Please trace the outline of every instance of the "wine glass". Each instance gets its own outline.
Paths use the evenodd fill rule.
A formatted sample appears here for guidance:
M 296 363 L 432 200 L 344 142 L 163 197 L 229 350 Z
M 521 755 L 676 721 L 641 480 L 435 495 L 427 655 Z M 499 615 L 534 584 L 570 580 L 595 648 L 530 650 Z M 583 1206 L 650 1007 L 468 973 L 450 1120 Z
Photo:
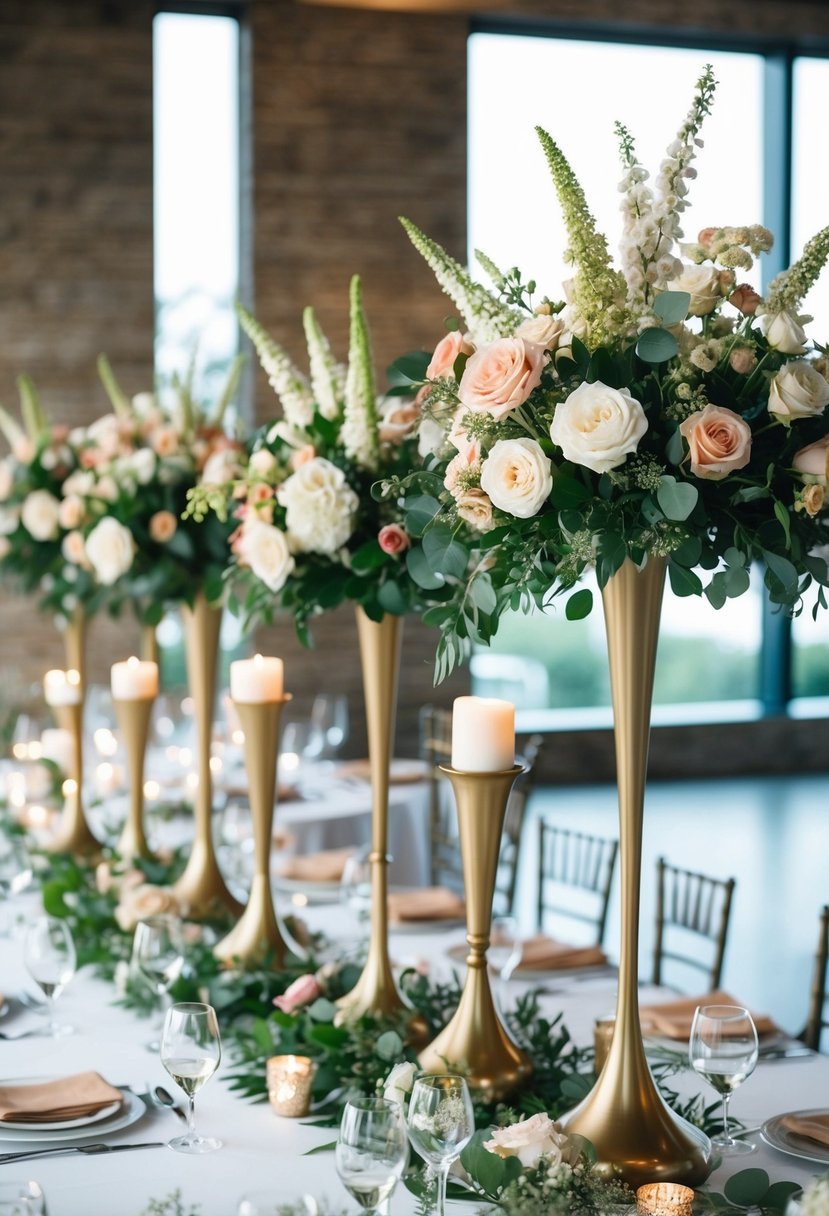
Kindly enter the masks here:
M 463 1077 L 450 1074 L 435 1074 L 419 1078 L 415 1083 L 410 1100 L 408 1114 L 408 1134 L 412 1145 L 437 1174 L 438 1186 L 436 1210 L 438 1216 L 444 1216 L 447 1179 L 452 1162 L 458 1158 L 474 1132 L 474 1117 L 471 1099 L 466 1081 Z
M 10 914 L 10 907 L 13 897 L 25 890 L 31 882 L 33 875 L 32 861 L 24 841 L 19 837 L 0 837 L 0 904 L 5 904 Z M 4 915 L 0 921 L 0 936 L 5 936 L 13 926 L 12 917 Z
M 491 922 L 490 943 L 487 953 L 487 959 L 489 964 L 502 981 L 508 980 L 521 959 L 522 952 L 517 920 L 513 915 L 495 916 Z
M 181 972 L 184 960 L 183 946 L 180 922 L 174 916 L 161 914 L 139 921 L 135 928 L 132 950 L 132 963 L 159 999 L 160 1015 L 152 1039 L 145 1044 L 147 1049 L 154 1052 L 160 1052 L 162 1028 L 169 1003 L 169 991 Z
M 371 903 L 371 868 L 369 860 L 370 846 L 365 846 L 353 852 L 346 858 L 340 884 L 340 900 L 354 913 L 359 928 L 363 929 L 370 919 Z
M 293 787 L 300 790 L 307 779 L 314 762 L 318 758 L 322 742 L 322 736 L 318 727 L 308 721 L 289 720 L 285 725 L 282 734 L 278 766 L 278 776 L 280 785 Z
M 384 1214 L 388 1211 L 388 1201 L 406 1165 L 408 1156 L 408 1140 L 400 1104 L 378 1096 L 348 1101 L 343 1112 L 335 1152 L 336 1170 L 344 1186 L 364 1210 Z
M 756 1028 L 750 1013 L 745 1008 L 728 1005 L 709 1005 L 696 1008 L 689 1043 L 689 1057 L 693 1068 L 710 1083 L 723 1098 L 723 1135 L 712 1138 L 711 1144 L 719 1153 L 728 1155 L 747 1154 L 756 1150 L 756 1144 L 730 1137 L 728 1123 L 728 1108 L 732 1093 L 754 1070 L 758 1057 L 758 1040 Z
M 48 1033 L 56 1037 L 72 1034 L 74 1028 L 55 1019 L 54 1004 L 73 977 L 76 969 L 76 951 L 70 930 L 65 921 L 54 917 L 44 916 L 36 919 L 27 929 L 24 941 L 24 963 L 29 973 L 47 997 L 46 1012 L 49 1019 Z
M 318 755 L 320 759 L 331 759 L 339 753 L 349 734 L 349 719 L 348 702 L 346 696 L 339 694 L 320 693 L 316 695 L 312 704 L 311 715 L 311 723 L 320 731 L 321 743 Z
M 0 1184 L 0 1216 L 46 1216 L 45 1200 L 43 1190 L 37 1182 L 29 1180 L 4 1180 Z
M 203 1137 L 195 1132 L 194 1107 L 195 1094 L 217 1070 L 221 1057 L 221 1044 L 216 1013 L 211 1005 L 200 1003 L 178 1003 L 167 1010 L 161 1041 L 161 1061 L 169 1075 L 188 1097 L 187 1134 L 169 1141 L 169 1147 L 181 1152 L 199 1154 L 219 1149 L 222 1143 L 219 1139 Z

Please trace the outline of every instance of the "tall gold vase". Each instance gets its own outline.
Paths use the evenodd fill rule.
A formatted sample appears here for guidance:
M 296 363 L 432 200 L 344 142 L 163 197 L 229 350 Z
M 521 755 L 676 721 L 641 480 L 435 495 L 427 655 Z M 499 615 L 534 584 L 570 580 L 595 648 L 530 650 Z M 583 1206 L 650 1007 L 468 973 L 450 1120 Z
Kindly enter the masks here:
M 223 608 L 209 604 L 203 592 L 199 592 L 192 607 L 182 606 L 189 691 L 192 698 L 197 736 L 197 766 L 198 784 L 194 806 L 195 816 L 193 845 L 186 868 L 174 888 L 174 894 L 192 919 L 203 919 L 227 910 L 238 916 L 242 907 L 228 890 L 217 863 L 212 836 L 212 778 L 210 763 L 219 638 Z
M 56 833 L 46 844 L 48 851 L 56 853 L 70 853 L 76 856 L 88 856 L 100 850 L 100 843 L 93 834 L 86 820 L 83 804 L 83 699 L 76 704 L 55 707 L 55 715 L 61 727 L 69 731 L 72 737 L 73 755 L 72 769 L 64 797 L 64 805 Z
M 562 1120 L 566 1130 L 586 1136 L 596 1148 L 598 1160 L 635 1187 L 648 1182 L 673 1181 L 696 1187 L 710 1172 L 711 1145 L 705 1134 L 674 1114 L 660 1096 L 647 1064 L 641 1034 L 638 1003 L 638 951 L 643 813 L 649 743 L 651 702 L 666 562 L 650 559 L 641 571 L 628 559 L 608 583 L 603 592 L 613 708 L 620 824 L 621 930 L 618 992 L 614 1033 L 607 1060 L 591 1093 Z
M 245 763 L 248 778 L 254 841 L 254 871 L 247 905 L 241 918 L 234 927 L 214 948 L 214 956 L 228 962 L 234 960 L 244 967 L 259 965 L 270 954 L 277 969 L 283 966 L 288 948 L 281 933 L 273 902 L 270 878 L 270 859 L 275 801 L 280 719 L 287 697 L 277 702 L 252 703 L 234 702 L 245 738 Z
M 358 605 L 356 612 L 366 711 L 372 790 L 372 839 L 369 860 L 371 876 L 371 916 L 368 954 L 364 968 L 354 989 L 339 1002 L 347 1017 L 356 1019 L 366 1014 L 377 1016 L 394 1014 L 407 1008 L 394 979 L 388 952 L 388 917 L 387 904 L 389 855 L 388 850 L 388 804 L 389 774 L 394 735 L 399 672 L 402 618 L 387 614 L 378 622 L 373 622 Z
M 492 907 L 505 814 L 510 791 L 522 768 L 519 764 L 510 770 L 491 772 L 468 772 L 440 766 L 452 783 L 457 805 L 467 913 L 467 973 L 459 1006 L 446 1028 L 419 1054 L 420 1067 L 428 1073 L 463 1069 L 469 1083 L 487 1101 L 499 1101 L 511 1097 L 531 1075 L 530 1061 L 509 1035 L 498 1014 L 489 983 L 487 952 L 490 942 Z
M 86 683 L 86 636 L 88 620 L 83 604 L 76 604 L 71 617 L 67 619 L 63 632 L 63 637 L 67 670 L 77 670 L 80 676 L 82 695 L 82 702 L 85 697 Z
M 129 803 L 126 821 L 117 845 L 117 852 L 124 858 L 149 858 L 151 854 L 144 829 L 144 762 L 153 706 L 155 698 L 150 696 L 145 698 L 121 699 L 113 698 L 113 705 L 126 752 L 129 789 Z

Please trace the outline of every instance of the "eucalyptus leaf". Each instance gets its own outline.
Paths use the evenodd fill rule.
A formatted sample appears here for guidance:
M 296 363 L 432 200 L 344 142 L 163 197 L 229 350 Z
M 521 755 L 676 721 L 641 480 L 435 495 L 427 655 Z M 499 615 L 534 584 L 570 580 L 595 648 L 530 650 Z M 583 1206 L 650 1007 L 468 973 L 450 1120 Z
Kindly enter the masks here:
M 401 1054 L 403 1047 L 403 1041 L 400 1035 L 396 1031 L 390 1030 L 380 1035 L 375 1044 L 375 1049 L 377 1053 L 382 1059 L 390 1061 L 394 1060 Z
M 420 494 L 405 500 L 404 507 L 406 528 L 410 536 L 420 537 L 425 529 L 440 510 L 440 502 L 429 494 Z
M 669 327 L 680 323 L 686 319 L 691 298 L 690 293 L 682 291 L 672 291 L 668 290 L 659 294 L 654 301 L 653 310 L 660 318 L 664 326 Z
M 687 597 L 691 595 L 699 595 L 702 591 L 702 585 L 701 581 L 696 573 L 670 560 L 668 568 L 669 579 L 672 590 L 677 597 Z
M 642 361 L 654 364 L 665 362 L 678 353 L 678 345 L 675 337 L 665 329 L 659 328 L 648 328 L 640 336 L 636 344 L 636 354 Z
M 425 590 L 435 590 L 443 586 L 445 581 L 442 575 L 435 572 L 432 568 L 420 546 L 416 546 L 408 550 L 406 554 L 406 566 L 409 574 L 415 584 Z
M 738 1172 L 730 1177 L 725 1184 L 724 1189 L 725 1197 L 732 1203 L 745 1207 L 760 1205 L 764 1199 L 769 1189 L 769 1175 L 765 1170 L 758 1168 L 749 1168 Z
M 571 596 L 566 603 L 565 614 L 567 620 L 575 621 L 586 618 L 592 610 L 593 604 L 593 594 L 589 588 L 582 588 Z
M 377 599 L 384 612 L 394 616 L 404 616 L 409 609 L 411 605 L 400 584 L 390 578 L 381 584 L 377 592 Z
M 694 509 L 698 501 L 699 495 L 697 490 L 690 482 L 678 482 L 673 476 L 665 475 L 661 478 L 657 493 L 657 500 L 667 519 L 679 522 L 686 520 Z
M 469 557 L 468 551 L 462 543 L 456 539 L 448 527 L 438 524 L 423 535 L 422 546 L 425 557 L 434 572 L 460 579 L 465 575 Z

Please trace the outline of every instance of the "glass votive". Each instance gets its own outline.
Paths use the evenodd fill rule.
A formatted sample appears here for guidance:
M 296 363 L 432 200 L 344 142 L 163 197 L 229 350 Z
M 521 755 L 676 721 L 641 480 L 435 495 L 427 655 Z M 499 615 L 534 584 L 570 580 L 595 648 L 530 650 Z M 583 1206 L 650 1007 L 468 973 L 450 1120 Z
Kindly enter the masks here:
M 595 1072 L 597 1076 L 601 1073 L 610 1050 L 615 1024 L 615 1014 L 608 1014 L 596 1019 L 594 1023 L 594 1040 Z
M 647 1216 L 692 1216 L 695 1193 L 693 1189 L 678 1183 L 651 1183 L 639 1187 L 636 1192 L 637 1213 Z
M 267 1084 L 270 1102 L 275 1112 L 279 1115 L 287 1117 L 301 1117 L 308 1114 L 311 1102 L 311 1093 L 315 1070 L 315 1063 L 308 1057 L 289 1054 L 269 1058 L 266 1063 Z

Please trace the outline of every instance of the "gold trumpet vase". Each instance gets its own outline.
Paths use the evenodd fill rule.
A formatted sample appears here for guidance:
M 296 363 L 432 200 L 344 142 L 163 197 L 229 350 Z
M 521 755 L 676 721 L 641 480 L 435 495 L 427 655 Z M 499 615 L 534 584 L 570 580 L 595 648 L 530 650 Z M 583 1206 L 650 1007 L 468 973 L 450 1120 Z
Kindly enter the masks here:
M 212 777 L 210 763 L 219 637 L 222 618 L 222 607 L 208 602 L 203 592 L 198 592 L 192 607 L 182 604 L 188 684 L 193 701 L 197 740 L 197 768 L 198 784 L 195 801 L 195 832 L 193 844 L 186 868 L 172 891 L 191 919 L 203 919 L 227 911 L 238 917 L 243 908 L 227 889 L 216 859 L 212 831 Z
M 471 772 L 440 766 L 452 784 L 457 806 L 467 913 L 467 972 L 460 1003 L 450 1022 L 420 1054 L 418 1063 L 425 1072 L 463 1071 L 470 1086 L 479 1091 L 486 1102 L 498 1101 L 511 1097 L 531 1075 L 531 1062 L 515 1043 L 498 1015 L 490 987 L 487 959 L 490 937 L 493 898 L 506 808 L 512 785 L 523 769 L 518 764 L 511 769 L 493 772 Z
M 705 1134 L 672 1112 L 658 1092 L 645 1057 L 638 1008 L 638 949 L 643 815 L 654 673 L 665 572 L 665 560 L 650 558 L 641 570 L 628 558 L 603 591 L 613 709 L 620 825 L 621 931 L 618 990 L 613 1038 L 598 1081 L 587 1097 L 561 1120 L 566 1130 L 590 1139 L 604 1168 L 634 1187 L 650 1182 L 678 1182 L 693 1187 L 705 1181 L 711 1169 L 711 1145 Z
M 259 703 L 233 702 L 245 737 L 245 762 L 249 785 L 249 791 L 254 840 L 254 871 L 247 906 L 237 924 L 214 948 L 214 956 L 225 961 L 234 961 L 243 967 L 259 965 L 268 954 L 277 968 L 282 968 L 288 948 L 281 933 L 274 907 L 270 879 L 270 858 L 275 801 L 280 719 L 282 707 L 291 697 L 283 697 L 280 701 Z
M 83 604 L 76 604 L 71 617 L 67 619 L 63 631 L 63 638 L 67 670 L 74 670 L 79 673 L 81 691 L 85 695 L 86 685 L 86 637 L 88 620 Z M 82 694 L 82 703 L 84 698 Z
M 46 845 L 48 851 L 56 853 L 70 853 L 77 856 L 86 856 L 96 853 L 101 846 L 89 827 L 84 813 L 82 793 L 83 787 L 83 695 L 77 704 L 68 704 L 55 707 L 55 716 L 60 726 L 69 731 L 72 737 L 73 759 L 71 775 L 64 783 L 64 804 L 59 825 L 55 834 Z
M 389 777 L 396 711 L 402 628 L 402 618 L 387 614 L 378 622 L 372 621 L 358 605 L 356 612 L 365 701 L 372 791 L 372 838 L 369 859 L 371 882 L 371 919 L 367 959 L 357 984 L 339 1003 L 347 1018 L 356 1019 L 364 1015 L 383 1016 L 392 1015 L 408 1008 L 396 985 L 388 952 L 388 867 L 391 859 L 388 853 L 388 801 Z
M 143 820 L 144 804 L 144 762 L 154 698 L 150 697 L 127 699 L 113 698 L 113 706 L 125 747 L 129 785 L 129 802 L 127 818 L 117 846 L 117 851 L 123 858 L 130 859 L 135 857 L 148 858 L 152 855 L 146 839 Z

